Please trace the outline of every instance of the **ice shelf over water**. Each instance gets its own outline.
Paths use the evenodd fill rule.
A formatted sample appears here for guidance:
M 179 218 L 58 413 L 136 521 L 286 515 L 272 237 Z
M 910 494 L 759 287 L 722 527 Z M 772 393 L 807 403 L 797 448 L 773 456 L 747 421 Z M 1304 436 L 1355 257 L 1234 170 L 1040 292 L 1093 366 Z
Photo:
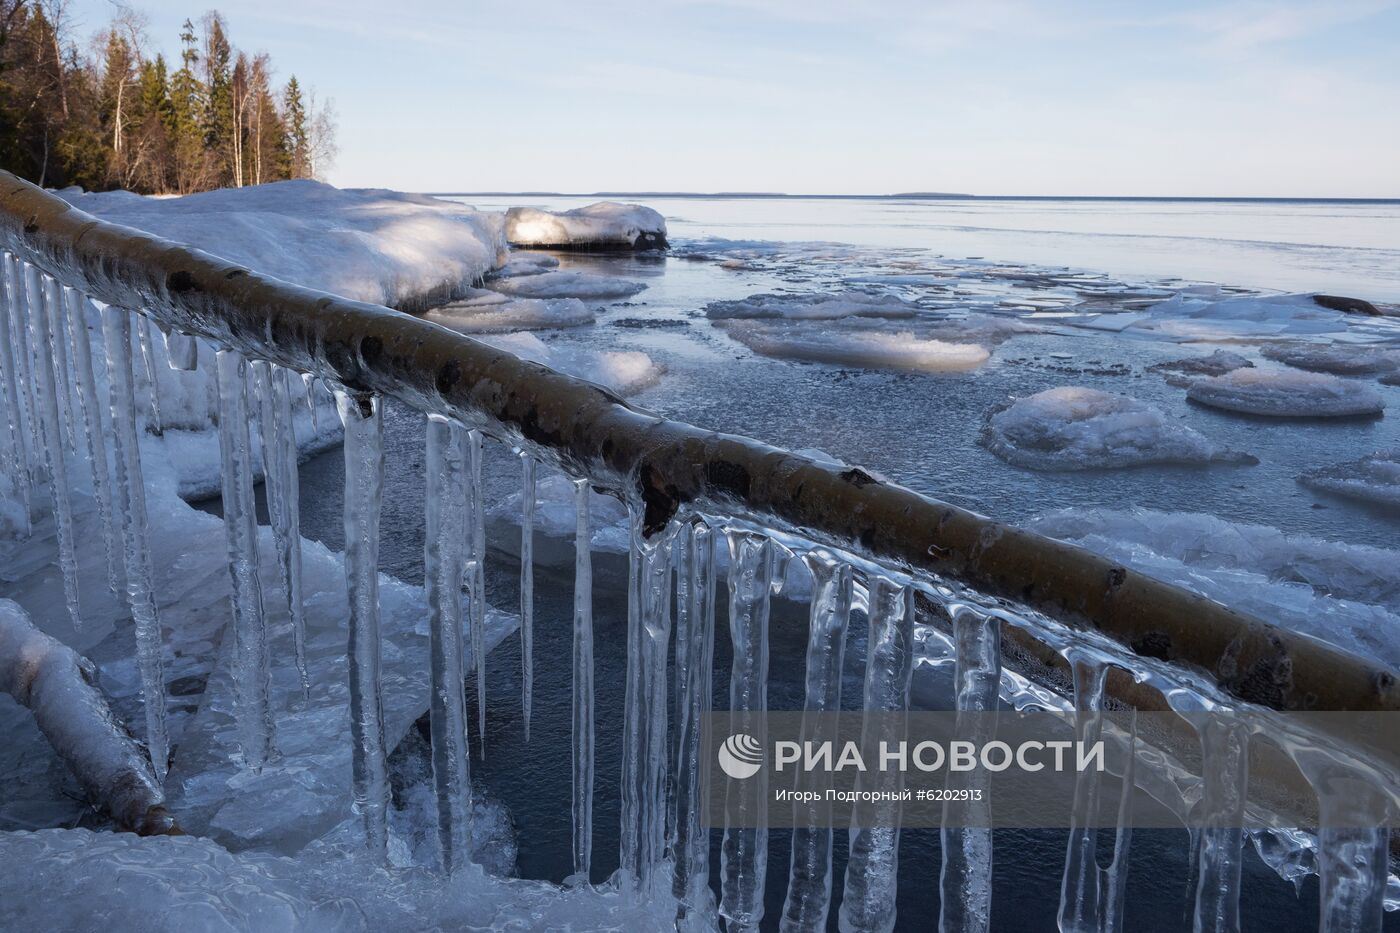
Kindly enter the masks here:
M 340 189 L 308 179 L 213 191 L 176 198 L 152 198 L 121 191 L 88 194 L 65 191 L 61 195 L 79 209 L 104 219 L 194 246 L 257 271 L 356 300 L 407 308 L 425 307 L 452 298 L 504 262 L 507 252 L 503 215 L 474 210 L 459 203 L 421 195 L 376 189 Z
M 982 441 L 993 453 L 1013 464 L 1038 470 L 1075 470 L 1124 467 L 1163 463 L 1190 464 L 1221 463 L 1247 464 L 1258 462 L 1252 456 L 1220 447 L 1196 430 L 1175 422 L 1157 408 L 1127 396 L 1084 387 L 1059 387 L 1017 399 L 989 416 Z

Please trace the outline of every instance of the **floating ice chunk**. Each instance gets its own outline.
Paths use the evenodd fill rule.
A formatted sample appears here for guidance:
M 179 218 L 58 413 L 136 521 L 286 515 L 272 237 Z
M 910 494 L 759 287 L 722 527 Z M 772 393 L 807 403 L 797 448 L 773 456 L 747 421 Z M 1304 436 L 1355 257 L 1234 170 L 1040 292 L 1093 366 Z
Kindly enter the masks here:
M 1212 407 L 1249 414 L 1278 417 L 1340 417 L 1378 414 L 1384 409 L 1384 402 L 1376 391 L 1367 385 L 1330 375 L 1292 370 L 1240 369 L 1221 376 L 1199 379 L 1190 386 L 1187 398 Z
M 1309 294 L 1264 296 L 1238 295 L 1223 297 L 1220 289 L 1186 289 L 1172 297 L 1148 306 L 1142 320 L 1130 323 L 1128 330 L 1152 332 L 1171 339 L 1184 340 L 1246 340 L 1291 335 L 1306 335 L 1340 333 L 1348 329 L 1347 315 L 1319 306 Z
M 353 299 L 405 308 L 422 308 L 449 299 L 504 261 L 507 251 L 502 214 L 479 212 L 460 203 L 386 190 L 340 189 L 311 180 L 298 180 L 240 188 L 223 189 L 177 198 L 146 198 L 119 191 L 97 194 L 63 193 L 64 198 L 83 211 L 202 249 L 261 272 Z
M 1390 372 L 1400 367 L 1400 355 L 1394 348 L 1364 347 L 1343 345 L 1293 344 L 1280 344 L 1263 347 L 1262 355 L 1268 359 L 1306 370 L 1343 375 L 1368 375 Z
M 873 295 L 857 291 L 848 291 L 831 294 L 785 295 L 775 294 L 761 294 L 738 300 L 713 301 L 705 309 L 706 316 L 715 320 L 750 319 L 829 320 L 850 317 L 913 318 L 919 310 L 918 306 L 893 296 Z
M 489 287 L 503 294 L 525 298 L 571 298 L 602 300 L 630 297 L 644 290 L 647 285 L 629 279 L 584 272 L 552 271 L 492 280 Z
M 1057 471 L 1137 466 L 1151 464 L 1258 463 L 1252 456 L 1220 448 L 1197 431 L 1170 420 L 1161 410 L 1129 397 L 1085 387 L 1059 387 L 1018 399 L 990 416 L 981 438 L 988 449 L 1011 464 L 1032 469 Z
M 1031 530 L 1083 546 L 1159 579 L 1174 583 L 1280 626 L 1296 630 L 1395 667 L 1400 666 L 1400 580 L 1394 572 L 1400 552 L 1284 533 L 1270 526 L 1236 523 L 1205 514 L 1071 509 L 1046 514 L 1029 523 Z
M 1170 384 L 1183 388 L 1188 388 L 1194 379 L 1201 376 L 1218 376 L 1238 369 L 1254 367 L 1254 363 L 1241 355 L 1227 350 L 1217 350 L 1208 355 L 1163 362 L 1150 366 L 1149 371 L 1166 373 L 1165 379 Z
M 577 298 L 561 298 L 547 299 L 525 298 L 512 300 L 498 292 L 486 292 L 491 298 L 482 297 L 462 302 L 455 302 L 425 313 L 425 319 L 463 333 L 500 333 L 513 331 L 555 329 L 586 325 L 596 322 L 596 312 Z
M 489 276 L 493 278 L 502 278 L 516 276 L 539 274 L 557 268 L 560 264 L 558 258 L 542 253 L 512 250 L 505 265 L 495 270 Z
M 588 248 L 665 249 L 667 245 L 665 220 L 659 212 L 641 205 L 605 201 L 564 212 L 551 212 L 529 207 L 511 208 L 506 214 L 506 236 L 511 244 L 545 248 Z
M 624 395 L 635 393 L 658 382 L 664 370 L 642 351 L 601 351 L 569 346 L 548 345 L 530 333 L 510 333 L 482 337 L 483 341 L 529 361 L 540 363 L 564 373 L 602 385 Z
M 1306 472 L 1299 477 L 1299 482 L 1309 488 L 1382 505 L 1400 506 L 1400 447 L 1379 451 L 1356 460 Z
M 842 328 L 817 330 L 789 324 L 764 324 L 746 321 L 736 323 L 726 328 L 730 334 L 751 349 L 765 356 L 860 367 L 905 370 L 933 373 L 956 373 L 975 369 L 990 359 L 990 350 L 976 343 L 958 343 L 918 337 L 911 331 Z

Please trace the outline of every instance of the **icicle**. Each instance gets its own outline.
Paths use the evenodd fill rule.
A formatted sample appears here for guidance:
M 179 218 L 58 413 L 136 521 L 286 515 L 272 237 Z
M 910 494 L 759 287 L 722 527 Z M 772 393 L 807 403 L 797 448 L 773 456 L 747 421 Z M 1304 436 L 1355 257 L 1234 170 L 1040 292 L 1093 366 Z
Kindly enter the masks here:
M 11 477 L 17 498 L 22 508 L 26 537 L 31 533 L 30 519 L 32 504 L 30 468 L 31 455 L 29 431 L 25 408 L 27 387 L 20 380 L 29 378 L 18 369 L 21 354 L 27 350 L 27 341 L 22 340 L 22 329 L 14 324 L 18 297 L 16 284 L 11 273 L 12 259 L 7 253 L 0 256 L 0 296 L 5 302 L 0 311 L 0 377 L 3 381 L 6 404 L 6 422 L 11 443 L 7 452 L 6 472 Z
M 426 454 L 425 582 L 430 612 L 430 653 L 431 685 L 430 714 L 432 758 L 442 865 L 447 872 L 454 871 L 469 861 L 471 834 L 471 798 L 461 635 L 462 603 L 461 583 L 464 567 L 466 473 L 461 440 L 462 429 L 438 415 L 428 416 Z
M 1193 924 L 1196 933 L 1236 933 L 1239 929 L 1239 898 L 1242 861 L 1243 823 L 1248 775 L 1248 734 L 1238 716 L 1228 711 L 1204 713 L 1196 719 L 1202 747 L 1203 789 L 1199 804 L 1202 821 L 1198 834 L 1196 858 L 1197 874 Z
M 163 333 L 167 358 L 170 368 L 177 371 L 193 371 L 197 369 L 198 357 L 198 346 L 194 336 L 174 330 L 168 330 Z
M 55 347 L 62 332 L 53 326 L 59 322 L 54 302 L 43 297 L 43 282 L 37 269 L 29 266 L 26 270 L 31 301 L 29 320 L 31 345 L 36 349 L 35 393 L 40 431 L 40 448 L 46 461 L 59 548 L 59 566 L 62 574 L 67 607 L 75 628 L 80 628 L 82 623 L 69 484 L 63 439 L 61 394 L 66 393 L 66 388 L 59 385 Z
M 593 646 L 590 490 L 587 478 L 574 480 L 576 509 L 574 612 L 573 619 L 572 717 L 572 783 L 573 871 L 586 882 L 591 872 L 592 810 L 595 748 L 594 743 Z
M 671 848 L 674 865 L 673 895 L 690 911 L 707 912 L 713 901 L 708 884 L 710 836 L 704 812 L 709 800 L 709 770 L 702 761 L 701 744 L 704 717 L 711 711 L 711 702 L 716 598 L 713 531 L 702 522 L 688 523 L 677 539 L 676 662 L 678 738 L 676 774 L 675 829 Z
M 243 764 L 256 774 L 274 753 L 274 733 L 269 701 L 270 661 L 261 584 L 258 575 L 257 533 L 246 382 L 246 362 L 238 352 L 225 349 L 217 353 L 217 374 L 219 394 L 219 435 L 222 471 L 222 497 L 231 582 L 235 715 Z
M 470 620 L 472 659 L 475 670 L 477 697 L 479 755 L 484 760 L 486 752 L 485 736 L 487 707 L 486 674 L 485 611 L 486 606 L 484 568 L 486 544 L 484 525 L 485 506 L 482 485 L 482 434 L 477 429 L 466 432 L 465 450 L 468 490 L 467 494 L 469 530 L 468 540 L 469 550 L 465 567 L 466 587 L 469 601 L 467 610 Z
M 819 743 L 836 739 L 823 714 L 839 712 L 845 640 L 852 599 L 852 569 L 827 552 L 818 550 L 803 557 L 814 579 L 806 656 L 806 696 L 801 740 L 805 742 Z M 780 928 L 785 933 L 824 933 L 827 927 L 832 889 L 832 834 L 829 803 L 795 804 L 789 881 Z
M 773 554 L 766 537 L 742 531 L 729 531 L 729 619 L 733 658 L 730 685 L 730 734 L 747 734 L 767 746 L 763 717 L 767 707 L 768 631 Z M 757 930 L 764 914 L 763 899 L 767 858 L 767 829 L 767 825 L 767 773 L 761 769 L 753 778 L 727 785 L 729 810 L 741 815 L 738 826 L 731 826 L 727 816 L 721 848 L 721 898 L 719 911 L 731 930 Z
M 1298 761 L 1317 794 L 1319 811 L 1318 866 L 1320 893 L 1319 930 L 1328 933 L 1347 931 L 1378 933 L 1383 929 L 1389 870 L 1389 848 L 1388 807 L 1391 796 L 1369 779 L 1332 759 L 1328 751 L 1309 749 Z
M 990 795 L 986 792 L 985 775 L 973 771 L 961 786 L 974 782 L 984 791 L 982 801 L 960 803 L 964 826 L 942 827 L 942 847 L 940 929 L 946 933 L 973 933 L 990 929 L 993 857 L 990 824 Z M 956 657 L 956 705 L 959 714 L 956 729 L 959 738 L 983 745 L 994 737 L 994 723 L 986 713 L 996 710 L 1001 673 L 999 620 L 967 606 L 955 606 L 951 610 Z M 944 823 L 948 820 L 949 809 L 945 804 Z
M 667 744 L 666 658 L 670 635 L 671 528 L 648 539 L 644 532 L 644 512 L 639 503 L 629 506 L 631 521 L 628 626 L 628 660 L 625 695 L 621 773 L 621 805 L 620 868 L 644 889 L 651 884 L 655 869 L 665 854 L 665 787 L 669 755 Z
M 1100 932 L 1105 933 L 1119 933 L 1123 928 L 1126 888 L 1127 865 L 1131 847 L 1133 829 L 1131 821 L 1137 757 L 1137 711 L 1133 710 L 1130 735 L 1128 740 L 1117 819 L 1113 856 L 1108 867 L 1099 869 Z
M 158 436 L 164 432 L 159 400 L 160 390 L 155 359 L 155 355 L 151 332 L 151 323 L 145 315 L 138 316 L 137 333 L 148 391 L 150 431 Z
M 319 418 L 316 397 L 316 388 L 317 380 L 314 374 L 308 372 L 301 374 L 306 403 L 313 431 L 319 431 Z
M 44 303 L 48 318 L 52 343 L 50 347 L 51 360 L 55 373 L 57 393 L 66 448 L 76 459 L 80 454 L 76 406 L 73 401 L 73 381 L 69 359 L 69 345 L 66 304 L 63 293 L 65 289 L 57 280 L 47 276 L 41 276 L 41 287 L 45 290 Z
M 258 404 L 267 508 L 277 553 L 280 580 L 294 634 L 295 656 L 304 695 L 309 694 L 310 683 L 305 661 L 304 626 L 301 595 L 299 527 L 293 538 L 294 526 L 300 525 L 292 511 L 299 507 L 295 490 L 288 489 L 297 482 L 295 441 L 288 435 L 292 431 L 290 405 L 285 390 L 279 393 L 277 384 L 284 383 L 283 371 L 264 361 L 253 361 L 251 366 L 255 396 Z M 282 402 L 287 402 L 286 411 L 282 407 Z
M 7 266 L 10 293 L 11 333 L 15 340 L 16 375 L 20 391 L 21 415 L 26 427 L 27 445 L 31 455 L 28 467 L 30 474 L 29 482 L 31 489 L 41 481 L 40 476 L 44 459 L 39 410 L 35 395 L 37 370 L 30 338 L 31 305 L 28 295 L 26 265 L 12 255 Z
M 120 596 L 122 585 L 112 506 L 111 480 L 106 438 L 102 428 L 87 322 L 90 303 L 77 290 L 69 290 L 66 296 L 69 308 L 68 320 L 73 353 L 72 360 L 77 398 L 83 420 L 97 513 L 103 530 L 104 546 L 109 587 L 114 596 Z
M 859 825 L 859 812 L 849 831 L 849 852 L 843 897 L 838 918 L 841 931 L 890 931 L 894 928 L 900 805 L 896 802 L 876 802 L 870 806 L 870 826 Z M 913 619 L 912 590 L 882 576 L 869 580 L 869 622 L 863 708 L 868 711 L 901 712 L 908 710 L 913 666 Z M 902 789 L 902 775 L 896 771 L 862 776 L 858 786 L 880 792 L 897 792 Z M 886 731 L 867 720 L 863 725 L 863 744 L 871 744 Z M 902 740 L 903 734 L 888 737 L 890 741 Z
M 1077 774 L 1071 827 L 1069 832 L 1058 917 L 1059 928 L 1066 933 L 1097 933 L 1101 923 L 1098 867 L 1096 859 L 1097 831 L 1093 825 L 1097 812 L 1101 783 L 1097 771 L 1082 771 Z M 1100 740 L 1102 728 L 1103 696 L 1108 667 L 1098 660 L 1081 660 L 1072 657 L 1077 740 L 1091 744 Z
M 387 814 L 389 803 L 385 741 L 383 728 L 379 611 L 377 581 L 380 507 L 384 472 L 383 455 L 382 416 L 379 397 L 338 389 L 335 394 L 337 407 L 344 429 L 346 490 L 344 503 L 345 559 L 350 614 L 348 651 L 350 671 L 351 724 L 353 740 L 353 781 L 354 807 L 363 820 L 367 844 L 373 856 L 383 862 L 387 854 Z
M 110 306 L 101 313 L 108 378 L 115 485 L 114 504 L 122 533 L 127 602 L 133 618 L 146 724 L 146 742 L 157 779 L 163 782 L 167 769 L 168 749 L 163 672 L 163 646 L 159 618 L 153 595 L 153 573 L 136 416 L 129 311 Z
M 520 560 L 520 597 L 522 664 L 522 705 L 525 740 L 529 742 L 533 685 L 533 551 L 535 500 L 535 461 L 528 451 L 521 451 L 522 485 L 522 514 Z

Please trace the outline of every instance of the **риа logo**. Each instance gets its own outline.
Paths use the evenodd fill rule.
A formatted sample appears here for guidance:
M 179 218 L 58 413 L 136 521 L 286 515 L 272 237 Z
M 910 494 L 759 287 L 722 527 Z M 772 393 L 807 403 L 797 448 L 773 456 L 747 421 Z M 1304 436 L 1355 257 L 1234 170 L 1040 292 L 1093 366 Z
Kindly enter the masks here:
M 762 766 L 764 757 L 762 747 L 757 739 L 745 733 L 736 733 L 724 741 L 718 752 L 718 762 L 724 773 L 734 779 L 747 779 L 757 773 Z

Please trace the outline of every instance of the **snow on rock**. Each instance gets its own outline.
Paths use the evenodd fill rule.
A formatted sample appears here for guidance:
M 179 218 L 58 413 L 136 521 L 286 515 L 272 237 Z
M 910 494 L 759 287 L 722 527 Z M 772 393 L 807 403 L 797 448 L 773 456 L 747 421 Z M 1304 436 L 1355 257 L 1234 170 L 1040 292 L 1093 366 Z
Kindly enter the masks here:
M 596 320 L 596 311 L 577 298 L 512 298 L 499 292 L 487 290 L 475 290 L 466 297 L 425 313 L 425 319 L 464 333 L 499 333 L 515 331 L 565 328 L 591 324 Z
M 505 215 L 505 232 L 510 244 L 538 248 L 582 248 L 587 249 L 622 248 L 639 250 L 667 248 L 665 220 L 659 212 L 641 205 L 605 201 L 564 212 L 551 212 L 529 207 L 510 208 Z
M 353 299 L 405 309 L 423 309 L 450 299 L 505 261 L 507 249 L 502 215 L 427 196 L 375 189 L 340 189 L 308 179 L 241 188 L 216 190 L 177 198 L 147 198 L 124 192 L 60 194 L 74 206 L 95 216 L 194 246 L 265 274 Z
M 1243 368 L 1252 368 L 1254 363 L 1241 355 L 1227 350 L 1219 349 L 1208 355 L 1158 363 L 1149 367 L 1149 371 L 1165 373 L 1165 379 L 1169 384 L 1188 389 L 1194 379 L 1201 376 L 1217 376 Z
M 583 272 L 552 271 L 493 279 L 488 283 L 490 288 L 506 295 L 525 298 L 573 298 L 597 300 L 606 300 L 630 297 L 642 291 L 647 287 L 644 283 L 618 277 Z
M 658 382 L 664 370 L 642 351 L 600 350 L 546 344 L 533 334 L 520 332 L 496 335 L 482 335 L 483 342 L 512 353 L 521 358 L 548 366 L 558 371 L 607 387 L 622 395 L 635 393 Z
M 292 860 L 262 853 L 229 853 L 211 840 L 192 836 L 143 838 L 132 834 L 98 833 L 82 830 L 51 829 L 38 832 L 0 833 L 0 923 L 5 929 L 139 931 L 154 933 L 249 930 L 265 933 L 353 933 L 366 931 L 574 929 L 658 930 L 673 927 L 678 905 L 671 897 L 637 898 L 607 886 L 563 887 L 546 882 L 493 878 L 473 864 L 448 877 L 421 869 L 382 868 L 349 851 L 327 852 L 322 858 Z M 698 920 L 712 927 L 719 919 L 711 914 Z
M 706 316 L 714 320 L 751 319 L 829 320 L 854 316 L 880 318 L 913 318 L 919 310 L 918 306 L 893 296 L 874 295 L 856 291 L 846 291 L 832 294 L 761 294 L 742 299 L 711 302 L 705 309 Z
M 1388 450 L 1378 451 L 1354 461 L 1336 464 L 1306 472 L 1299 477 L 1299 481 L 1308 488 L 1381 505 L 1400 507 L 1400 447 Z
M 1256 415 L 1278 417 L 1341 417 L 1380 414 L 1385 405 L 1379 394 L 1369 386 L 1332 375 L 1295 370 L 1239 369 L 1221 376 L 1203 378 L 1191 383 L 1187 398 L 1205 405 L 1226 410 Z
M 1306 370 L 1344 375 L 1371 375 L 1390 372 L 1400 367 L 1400 355 L 1392 348 L 1370 347 L 1341 344 L 1328 345 L 1308 344 L 1278 344 L 1264 347 L 1261 352 L 1265 358 Z
M 1288 535 L 1270 526 L 1236 523 L 1205 514 L 1070 509 L 1041 516 L 1028 525 L 1034 531 L 1075 543 L 1155 577 L 1176 584 L 1283 627 L 1293 629 L 1394 667 L 1400 667 L 1400 578 L 1393 569 L 1400 564 L 1400 551 L 1336 542 L 1303 535 Z
M 1169 419 L 1161 410 L 1133 398 L 1086 387 L 1058 387 L 1016 400 L 989 416 L 982 438 L 985 447 L 1008 462 L 1025 468 L 1056 471 L 1124 467 L 1152 464 L 1258 463 L 1252 456 L 1220 448 L 1197 431 Z

